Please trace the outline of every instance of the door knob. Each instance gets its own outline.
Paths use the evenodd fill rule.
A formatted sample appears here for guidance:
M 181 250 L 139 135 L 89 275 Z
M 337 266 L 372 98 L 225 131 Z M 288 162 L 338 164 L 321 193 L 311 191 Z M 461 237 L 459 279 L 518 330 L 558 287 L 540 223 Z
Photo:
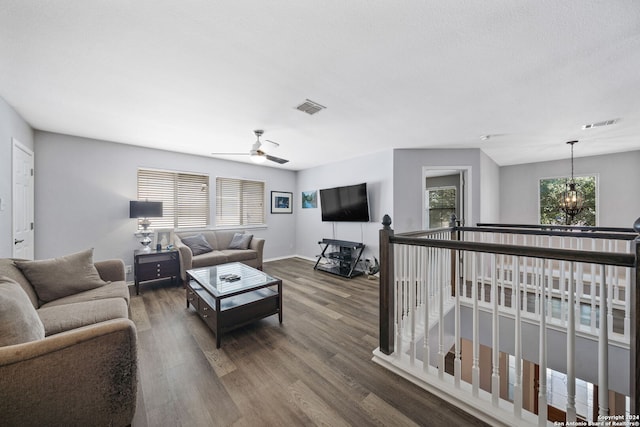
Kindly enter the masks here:
M 24 242 L 24 239 L 18 240 L 19 239 L 14 239 L 14 244 L 16 245 L 20 243 Z

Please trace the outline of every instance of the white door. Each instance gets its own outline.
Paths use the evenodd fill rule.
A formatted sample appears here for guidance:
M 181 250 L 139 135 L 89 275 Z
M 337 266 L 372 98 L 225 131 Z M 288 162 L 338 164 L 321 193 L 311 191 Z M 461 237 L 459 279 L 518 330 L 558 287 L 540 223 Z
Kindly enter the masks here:
M 12 201 L 13 211 L 12 215 L 13 243 L 13 257 L 25 259 L 34 259 L 34 153 L 13 138 L 13 176 L 13 194 Z

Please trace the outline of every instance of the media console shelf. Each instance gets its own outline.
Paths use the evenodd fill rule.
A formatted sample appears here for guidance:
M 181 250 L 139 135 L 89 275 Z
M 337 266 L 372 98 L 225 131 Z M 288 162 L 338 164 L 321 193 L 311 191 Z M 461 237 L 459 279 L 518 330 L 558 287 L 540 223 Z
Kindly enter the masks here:
M 314 269 L 349 278 L 364 274 L 364 271 L 356 269 L 365 246 L 363 243 L 330 239 L 324 239 L 318 242 L 323 248 L 314 267 Z M 320 264 L 324 259 L 327 263 Z

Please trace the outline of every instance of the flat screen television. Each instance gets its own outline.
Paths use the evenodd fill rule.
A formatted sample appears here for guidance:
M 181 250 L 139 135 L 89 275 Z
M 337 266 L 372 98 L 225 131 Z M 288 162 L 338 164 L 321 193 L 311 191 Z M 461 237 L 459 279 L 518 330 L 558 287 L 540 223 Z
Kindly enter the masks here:
M 361 184 L 324 189 L 320 189 L 320 196 L 322 221 L 331 222 L 370 222 L 366 182 Z

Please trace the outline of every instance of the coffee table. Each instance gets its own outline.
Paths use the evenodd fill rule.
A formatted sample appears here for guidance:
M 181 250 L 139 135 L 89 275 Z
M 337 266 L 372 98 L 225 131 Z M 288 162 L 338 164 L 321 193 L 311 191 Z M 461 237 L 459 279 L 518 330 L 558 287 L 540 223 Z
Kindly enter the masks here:
M 187 270 L 187 283 L 186 287 L 187 309 L 191 304 L 199 315 L 216 336 L 216 347 L 220 348 L 222 334 L 234 329 L 278 313 L 279 320 L 282 324 L 282 280 L 273 277 L 261 271 L 240 263 L 229 263 L 216 266 Z

